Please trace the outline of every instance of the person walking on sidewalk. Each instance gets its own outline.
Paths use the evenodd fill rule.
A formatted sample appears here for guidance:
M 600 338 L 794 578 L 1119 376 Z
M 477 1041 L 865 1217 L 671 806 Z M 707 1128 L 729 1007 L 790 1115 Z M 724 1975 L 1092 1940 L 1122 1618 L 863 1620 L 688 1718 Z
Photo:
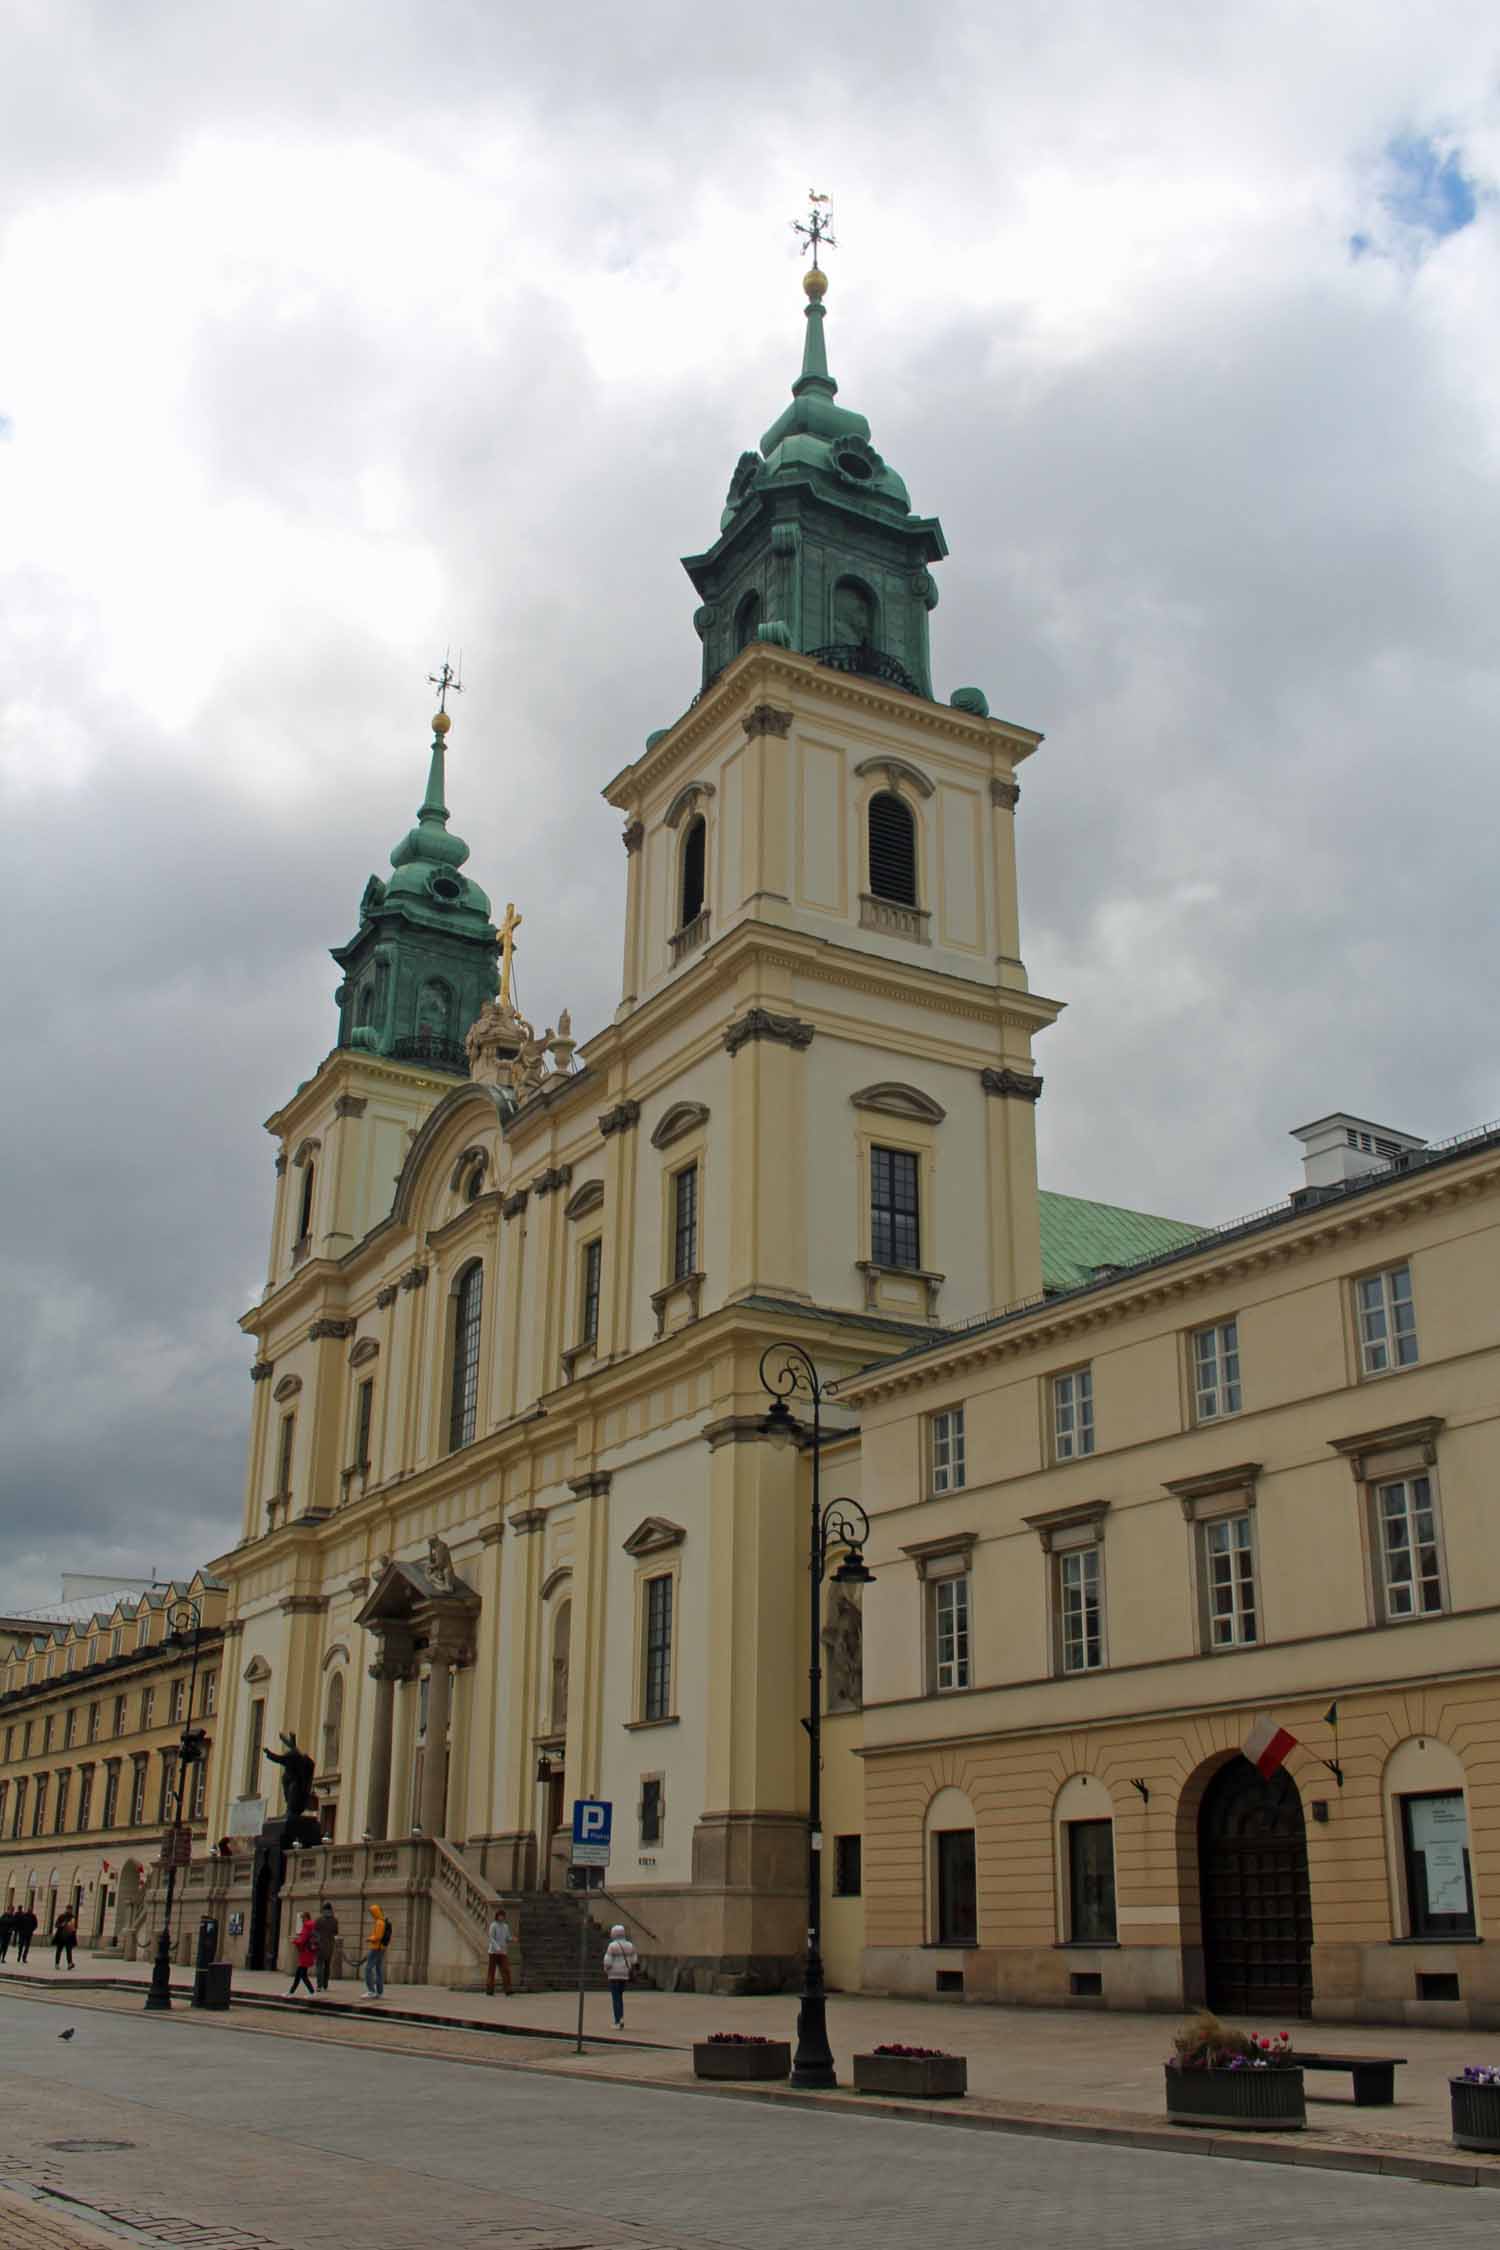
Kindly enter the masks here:
M 309 1997 L 316 1997 L 310 1973 L 317 1959 L 317 1944 L 315 1926 L 311 1915 L 305 1911 L 302 1922 L 293 1939 L 297 1965 L 288 1998 L 304 1985 Z
M 365 1982 L 365 1997 L 379 1999 L 384 1996 L 386 1955 L 391 1941 L 393 1925 L 378 1904 L 372 1904 L 369 1909 L 371 1920 L 369 1939 L 363 1963 Z
M 509 1950 L 512 1940 L 510 1926 L 503 1907 L 498 1908 L 488 1930 L 488 1958 L 486 1992 L 490 1997 L 494 1994 L 497 1971 L 501 1979 L 505 1996 L 512 1994 L 512 1980 L 509 1959 Z
M 317 1989 L 321 1992 L 327 1992 L 339 1929 L 337 1917 L 330 1902 L 325 1900 L 315 1921 Z
M 614 1925 L 604 1955 L 604 1971 L 609 1987 L 614 2023 L 617 2028 L 624 2026 L 623 1992 L 639 1961 L 637 1950 L 629 1939 L 623 1925 Z
M 76 1920 L 72 1908 L 64 1908 L 57 1917 L 52 1934 L 55 1969 L 60 1969 L 64 1952 L 67 1958 L 67 1966 L 71 1972 L 75 1967 L 74 1952 L 77 1939 Z
M 11 1944 L 16 1935 L 16 1915 L 14 1909 L 7 1909 L 0 1917 L 0 1964 L 5 1961 Z
M 15 1920 L 18 1964 L 28 1962 L 30 1945 L 38 1924 L 38 1918 L 29 1903 L 17 1913 Z

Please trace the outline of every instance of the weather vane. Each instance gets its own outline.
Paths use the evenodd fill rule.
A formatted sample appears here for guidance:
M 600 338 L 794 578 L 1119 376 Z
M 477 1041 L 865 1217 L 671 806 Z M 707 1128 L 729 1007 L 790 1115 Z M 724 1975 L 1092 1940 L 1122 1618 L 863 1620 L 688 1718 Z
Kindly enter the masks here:
M 440 690 L 439 699 L 439 711 L 446 713 L 446 696 L 450 689 L 455 693 L 462 692 L 462 684 L 456 668 L 452 666 L 446 653 L 445 658 L 439 673 L 427 676 L 430 684 L 438 685 Z
M 809 190 L 810 213 L 808 222 L 791 221 L 793 230 L 805 244 L 811 255 L 813 270 L 819 270 L 819 251 L 822 246 L 837 247 L 836 240 L 830 231 L 832 222 L 831 200 L 829 196 Z

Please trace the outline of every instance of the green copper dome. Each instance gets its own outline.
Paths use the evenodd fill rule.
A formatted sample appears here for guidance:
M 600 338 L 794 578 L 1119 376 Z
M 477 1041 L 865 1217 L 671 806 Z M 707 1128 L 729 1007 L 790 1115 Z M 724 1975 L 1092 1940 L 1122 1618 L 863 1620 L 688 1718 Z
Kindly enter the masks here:
M 496 940 L 487 893 L 460 871 L 470 854 L 466 841 L 449 831 L 445 792 L 445 747 L 451 719 L 442 711 L 435 718 L 427 788 L 414 825 L 392 850 L 390 878 L 369 877 L 362 900 L 358 935 L 332 954 L 345 976 L 336 996 L 340 1009 L 339 1045 L 457 1072 L 468 1070 L 462 1041 L 482 1006 L 497 991 Z
M 805 276 L 809 296 L 802 367 L 789 404 L 762 437 L 759 451 L 743 453 L 732 478 L 715 546 L 683 562 L 702 600 L 694 621 L 703 642 L 704 686 L 751 640 L 765 640 L 813 655 L 843 670 L 865 672 L 927 697 L 931 695 L 927 618 L 938 597 L 928 566 L 948 553 L 939 523 L 912 515 L 907 485 L 872 445 L 867 418 L 835 403 L 838 385 L 828 370 L 824 332 L 826 278 L 816 266 Z

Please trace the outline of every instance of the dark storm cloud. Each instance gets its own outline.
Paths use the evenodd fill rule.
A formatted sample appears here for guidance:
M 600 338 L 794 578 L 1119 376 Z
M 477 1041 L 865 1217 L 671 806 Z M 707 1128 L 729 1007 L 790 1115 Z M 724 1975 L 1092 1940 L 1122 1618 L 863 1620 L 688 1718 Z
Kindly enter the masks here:
M 1070 1004 L 1038 1049 L 1047 1184 L 1210 1220 L 1264 1202 L 1293 1184 L 1289 1127 L 1337 1105 L 1438 1135 L 1497 1111 L 1491 991 L 1497 721 L 1495 304 L 1493 37 L 1484 8 L 1457 7 L 1440 54 L 1402 10 L 1334 9 L 1315 53 L 1296 9 L 1212 22 L 1191 8 L 823 9 L 582 8 L 567 15 L 459 4 L 223 10 L 156 4 L 32 9 L 0 68 L 12 341 L 0 387 L 0 765 L 13 962 L 11 1067 L 0 1082 L 7 1202 L 0 1251 L 0 1520 L 8 1601 L 53 1595 L 60 1567 L 185 1570 L 237 1537 L 251 1348 L 235 1322 L 262 1286 L 274 1149 L 260 1124 L 328 1048 L 336 945 L 422 792 L 429 671 L 447 640 L 465 650 L 448 797 L 479 882 L 526 913 L 520 976 L 528 1012 L 597 1030 L 617 998 L 625 854 L 598 789 L 697 688 L 692 592 L 676 559 L 711 540 L 732 463 L 780 411 L 801 345 L 788 219 L 808 184 L 841 190 L 829 343 L 842 394 L 951 540 L 933 636 L 938 692 L 978 682 L 998 714 L 1047 729 L 1019 809 L 1025 950 L 1035 985 Z M 1348 240 L 1428 213 L 1422 259 L 1348 258 Z M 1398 215 L 1389 149 L 1433 153 Z

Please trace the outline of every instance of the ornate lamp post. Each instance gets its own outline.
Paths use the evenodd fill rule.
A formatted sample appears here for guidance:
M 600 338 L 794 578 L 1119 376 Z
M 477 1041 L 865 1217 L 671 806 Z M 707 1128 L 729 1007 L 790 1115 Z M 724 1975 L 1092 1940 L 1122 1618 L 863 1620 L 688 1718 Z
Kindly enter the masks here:
M 177 1840 L 181 1830 L 189 1772 L 206 1754 L 207 1738 L 202 1729 L 193 1727 L 193 1715 L 202 1630 L 202 1605 L 196 1598 L 186 1598 L 174 1604 L 167 1614 L 167 1637 L 180 1638 L 192 1629 L 192 1651 L 182 1737 L 179 1746 L 175 1805 L 168 1861 L 164 1916 L 145 2004 L 147 2010 L 171 2009 L 171 1923 L 177 1876 Z
M 823 1507 L 820 1475 L 822 1384 L 813 1360 L 801 1346 L 787 1341 L 769 1346 L 760 1361 L 760 1380 L 773 1401 L 763 1421 L 767 1432 L 795 1437 L 800 1435 L 788 1401 L 795 1397 L 808 1400 L 812 1414 L 809 1576 L 809 1709 L 806 1723 L 809 1747 L 807 1901 L 807 1940 L 791 2083 L 798 2087 L 829 2088 L 838 2083 L 827 2032 L 824 1972 L 821 1950 L 822 1896 L 821 1867 L 822 1590 L 832 1553 L 843 1551 L 834 1575 L 836 1584 L 868 1584 L 874 1579 L 862 1556 L 869 1533 L 868 1516 L 857 1502 L 836 1498 Z

